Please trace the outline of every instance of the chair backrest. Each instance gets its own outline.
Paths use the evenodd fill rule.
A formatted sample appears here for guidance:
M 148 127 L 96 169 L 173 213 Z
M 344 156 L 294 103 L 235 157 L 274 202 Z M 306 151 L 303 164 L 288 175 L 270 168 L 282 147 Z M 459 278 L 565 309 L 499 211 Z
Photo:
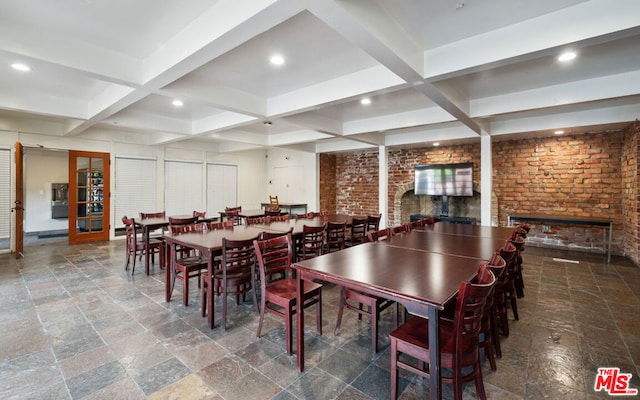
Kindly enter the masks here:
M 193 223 L 191 224 L 170 225 L 170 231 L 172 235 L 178 235 L 186 233 L 199 232 L 203 232 L 205 229 L 204 224 L 200 223 Z
M 498 267 L 505 267 L 507 264 L 505 260 L 500 254 L 500 249 L 498 249 L 492 256 L 487 263 L 488 265 Z
M 164 212 L 145 213 L 140 212 L 140 217 L 142 220 L 152 218 L 163 218 L 166 216 L 166 212 L 162 211 Z
M 303 225 L 303 229 L 299 255 L 301 259 L 307 259 L 316 257 L 322 255 L 323 253 L 326 224 L 319 226 L 315 226 Z
M 350 240 L 352 245 L 359 244 L 367 241 L 366 237 L 367 229 L 367 218 L 362 218 L 354 217 L 352 220 Z
M 341 223 L 333 222 L 328 221 L 326 228 L 326 253 L 330 252 L 333 250 L 339 250 L 344 249 L 345 245 L 346 227 L 346 222 Z
M 293 250 L 291 233 L 268 239 L 260 240 L 254 240 L 253 245 L 260 272 L 260 279 L 263 297 L 268 284 L 278 280 L 292 278 L 291 267 L 293 260 Z
M 234 223 L 233 221 L 229 220 L 225 221 L 211 222 L 202 223 L 203 226 L 206 231 L 218 230 L 223 229 L 233 229 Z
M 286 236 L 288 234 L 293 234 L 293 227 L 292 227 L 286 232 L 277 232 L 265 231 L 261 232 L 261 233 L 258 240 L 262 241 L 282 236 Z
M 271 216 L 271 222 L 286 222 L 290 221 L 290 214 L 288 213 L 284 214 L 282 214 L 275 216 Z
M 412 231 L 411 230 L 411 228 L 409 224 L 403 224 L 405 225 L 400 225 L 389 228 L 391 229 L 391 234 L 396 235 L 408 232 Z
M 269 202 L 270 206 L 274 208 L 279 208 L 279 203 L 277 194 L 276 196 L 271 196 L 270 194 L 269 199 L 270 200 Z
M 206 216 L 206 211 L 198 211 L 194 210 L 193 212 L 193 216 L 199 218 L 205 218 Z
M 367 235 L 369 242 L 373 242 L 381 240 L 386 240 L 390 238 L 392 236 L 390 228 L 385 228 L 380 230 L 367 232 Z
M 241 221 L 240 218 L 239 214 L 241 211 L 241 207 L 234 207 L 230 208 L 226 207 L 225 212 L 227 219 L 234 222 L 234 225 L 239 225 Z
M 277 216 L 281 214 L 281 209 L 276 207 L 266 207 L 265 210 L 265 215 L 268 216 Z
M 379 230 L 379 227 L 381 218 L 381 214 L 377 214 L 377 215 L 367 215 L 366 231 L 375 231 Z
M 325 217 L 329 215 L 329 214 L 328 210 L 321 210 L 323 211 L 316 212 L 312 212 L 313 216 L 316 217 Z
M 135 225 L 135 219 L 124 216 L 122 219 L 123 224 L 125 225 L 126 241 L 126 245 L 127 249 L 131 250 L 136 248 L 137 240 L 137 231 Z
M 524 246 L 525 242 L 524 238 L 520 235 L 516 234 L 514 235 L 513 235 L 511 239 L 509 239 L 511 243 L 515 246 L 516 250 L 516 253 L 520 251 Z
M 476 279 L 477 283 L 472 283 L 464 280 L 460 284 L 455 311 L 454 320 L 454 334 L 452 338 L 455 342 L 455 358 L 464 365 L 469 365 L 473 360 L 477 360 L 478 354 L 478 347 L 480 330 L 486 302 L 488 297 L 492 291 L 496 281 L 495 277 L 487 265 L 481 264 Z
M 500 255 L 507 263 L 507 264 L 511 262 L 515 255 L 517 251 L 515 246 L 510 240 L 506 240 L 505 243 L 502 248 L 499 249 L 500 253 Z
M 268 216 L 264 216 L 260 217 L 246 217 L 244 222 L 248 225 L 264 224 L 268 224 L 272 221 L 271 220 L 272 217 Z
M 296 219 L 311 219 L 315 218 L 315 216 L 313 212 L 309 212 L 307 213 L 297 214 L 296 217 Z
M 253 245 L 253 241 L 259 239 L 257 237 L 245 240 L 230 240 L 226 238 L 222 238 L 222 259 L 223 277 L 229 272 L 239 271 L 242 270 L 243 272 L 252 271 L 255 266 L 255 253 Z
M 512 240 L 519 236 L 524 239 L 526 239 L 528 231 L 527 231 L 523 228 L 519 226 L 513 229 L 511 237 Z
M 194 216 L 190 217 L 169 217 L 169 227 L 180 225 L 188 225 L 196 223 L 198 221 L 198 217 Z

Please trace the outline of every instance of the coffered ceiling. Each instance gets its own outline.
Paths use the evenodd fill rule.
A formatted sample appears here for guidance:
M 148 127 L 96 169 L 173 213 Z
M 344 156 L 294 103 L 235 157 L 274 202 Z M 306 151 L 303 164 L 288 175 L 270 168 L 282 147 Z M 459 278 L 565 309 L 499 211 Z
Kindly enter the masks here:
M 0 130 L 16 131 L 223 152 L 275 147 L 282 147 L 314 152 L 331 152 L 384 146 L 408 146 L 476 140 L 483 134 L 497 139 L 550 134 L 558 129 L 569 133 L 620 128 L 640 117 L 640 2 L 636 0 L 223 0 L 25 0 L 0 0 Z M 577 57 L 563 64 L 557 56 L 570 49 Z M 285 58 L 282 65 L 271 65 L 270 58 L 277 54 Z M 10 66 L 17 63 L 27 65 L 31 71 L 16 71 Z M 180 108 L 171 104 L 176 98 L 184 103 Z

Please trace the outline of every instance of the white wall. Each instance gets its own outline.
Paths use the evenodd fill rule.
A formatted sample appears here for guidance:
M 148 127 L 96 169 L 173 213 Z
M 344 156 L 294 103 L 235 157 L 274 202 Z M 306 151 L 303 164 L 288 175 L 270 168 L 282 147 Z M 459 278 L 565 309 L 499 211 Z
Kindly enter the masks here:
M 157 203 L 155 209 L 164 210 L 164 159 L 185 160 L 202 160 L 204 169 L 207 163 L 222 163 L 238 166 L 238 204 L 245 209 L 259 209 L 262 202 L 267 202 L 270 195 L 278 195 L 281 202 L 297 202 L 308 203 L 308 210 L 316 210 L 318 206 L 317 179 L 318 168 L 315 154 L 297 151 L 280 149 L 245 151 L 233 153 L 220 153 L 141 144 L 127 144 L 107 140 L 103 137 L 98 140 L 91 140 L 4 131 L 0 130 L 0 145 L 13 146 L 17 140 L 27 147 L 42 146 L 46 149 L 59 149 L 103 152 L 111 154 L 111 193 L 115 191 L 115 156 L 133 156 L 153 158 L 157 160 Z M 34 152 L 26 158 L 25 182 L 26 186 L 26 232 L 68 228 L 66 221 L 52 220 L 50 216 L 50 184 L 56 182 L 67 182 L 68 159 L 66 153 L 49 151 L 37 156 Z M 118 226 L 114 222 L 114 202 L 111 201 L 111 227 Z M 116 132 L 112 135 L 115 140 L 124 133 Z M 203 190 L 203 204 L 206 204 L 206 195 Z M 206 188 L 206 179 L 203 178 L 202 186 Z M 14 183 L 12 181 L 12 193 L 15 193 Z M 115 237 L 112 229 L 111 238 Z M 280 185 L 277 190 L 274 185 Z M 212 210 L 213 214 L 219 210 Z
M 25 224 L 24 229 L 25 233 L 54 230 L 63 230 L 68 228 L 68 219 L 51 219 L 51 210 L 52 192 L 51 183 L 68 183 L 68 153 L 64 151 L 51 151 L 29 148 L 25 152 L 24 158 L 25 204 Z

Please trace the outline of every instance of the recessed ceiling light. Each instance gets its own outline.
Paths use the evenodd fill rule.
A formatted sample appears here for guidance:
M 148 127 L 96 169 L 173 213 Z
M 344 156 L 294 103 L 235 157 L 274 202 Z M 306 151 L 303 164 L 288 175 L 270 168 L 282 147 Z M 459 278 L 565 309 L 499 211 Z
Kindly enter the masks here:
M 564 131 L 562 130 L 558 130 L 553 132 L 555 133 L 553 134 L 560 135 L 564 134 Z
M 371 99 L 369 98 L 364 98 L 360 100 L 360 103 L 363 105 L 367 105 L 371 104 Z
M 274 55 L 270 58 L 270 62 L 274 65 L 280 65 L 284 64 L 285 61 L 283 56 L 278 54 L 275 55 Z
M 175 100 L 173 100 L 172 103 L 175 107 L 182 107 L 184 104 L 181 100 L 177 99 Z
M 30 71 L 30 67 L 24 64 L 19 63 L 15 63 L 11 65 L 12 68 L 19 71 Z
M 437 147 L 441 144 L 439 142 L 435 142 L 432 144 L 434 147 Z
M 558 61 L 563 62 L 567 62 L 572 60 L 576 58 L 577 56 L 578 55 L 574 52 L 572 51 L 568 51 L 563 53 L 558 57 Z

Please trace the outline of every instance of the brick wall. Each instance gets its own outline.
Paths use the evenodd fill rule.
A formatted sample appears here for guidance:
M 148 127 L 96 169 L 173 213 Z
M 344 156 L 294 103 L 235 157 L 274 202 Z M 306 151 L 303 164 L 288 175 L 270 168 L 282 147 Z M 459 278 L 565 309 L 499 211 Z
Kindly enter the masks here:
M 625 253 L 636 265 L 640 263 L 640 233 L 639 229 L 640 205 L 638 200 L 640 195 L 638 178 L 640 173 L 640 143 L 639 139 L 640 135 L 640 124 L 636 123 L 624 131 L 622 162 L 622 174 L 623 194 L 622 198 L 623 204 L 623 232 Z
M 320 154 L 319 161 L 319 167 L 320 171 L 319 176 L 319 200 L 320 210 L 326 210 L 330 213 L 336 213 L 336 198 L 337 200 L 336 191 L 337 187 L 336 180 L 337 175 L 336 172 L 336 156 L 331 154 Z
M 542 138 L 499 141 L 493 143 L 493 190 L 496 198 L 499 225 L 506 225 L 507 214 L 515 212 L 558 214 L 610 218 L 614 220 L 614 255 L 634 251 L 634 261 L 638 258 L 640 234 L 638 230 L 639 211 L 637 186 L 640 129 L 635 125 L 625 131 L 590 133 Z M 378 151 L 363 151 L 335 155 L 335 211 L 358 215 L 378 212 Z M 480 143 L 435 148 L 431 147 L 393 151 L 388 154 L 389 171 L 387 220 L 393 223 L 393 200 L 398 188 L 413 181 L 414 164 L 474 162 L 474 181 L 479 183 Z M 536 226 L 531 243 L 593 251 L 602 250 L 602 229 L 574 226 L 551 226 L 552 233 L 540 233 L 542 226 Z M 633 185 L 635 195 L 622 190 L 629 185 Z M 623 221 L 633 220 L 632 226 L 623 225 Z M 321 192 L 330 192 L 329 188 L 321 187 Z M 626 163 L 623 167 L 623 145 Z

